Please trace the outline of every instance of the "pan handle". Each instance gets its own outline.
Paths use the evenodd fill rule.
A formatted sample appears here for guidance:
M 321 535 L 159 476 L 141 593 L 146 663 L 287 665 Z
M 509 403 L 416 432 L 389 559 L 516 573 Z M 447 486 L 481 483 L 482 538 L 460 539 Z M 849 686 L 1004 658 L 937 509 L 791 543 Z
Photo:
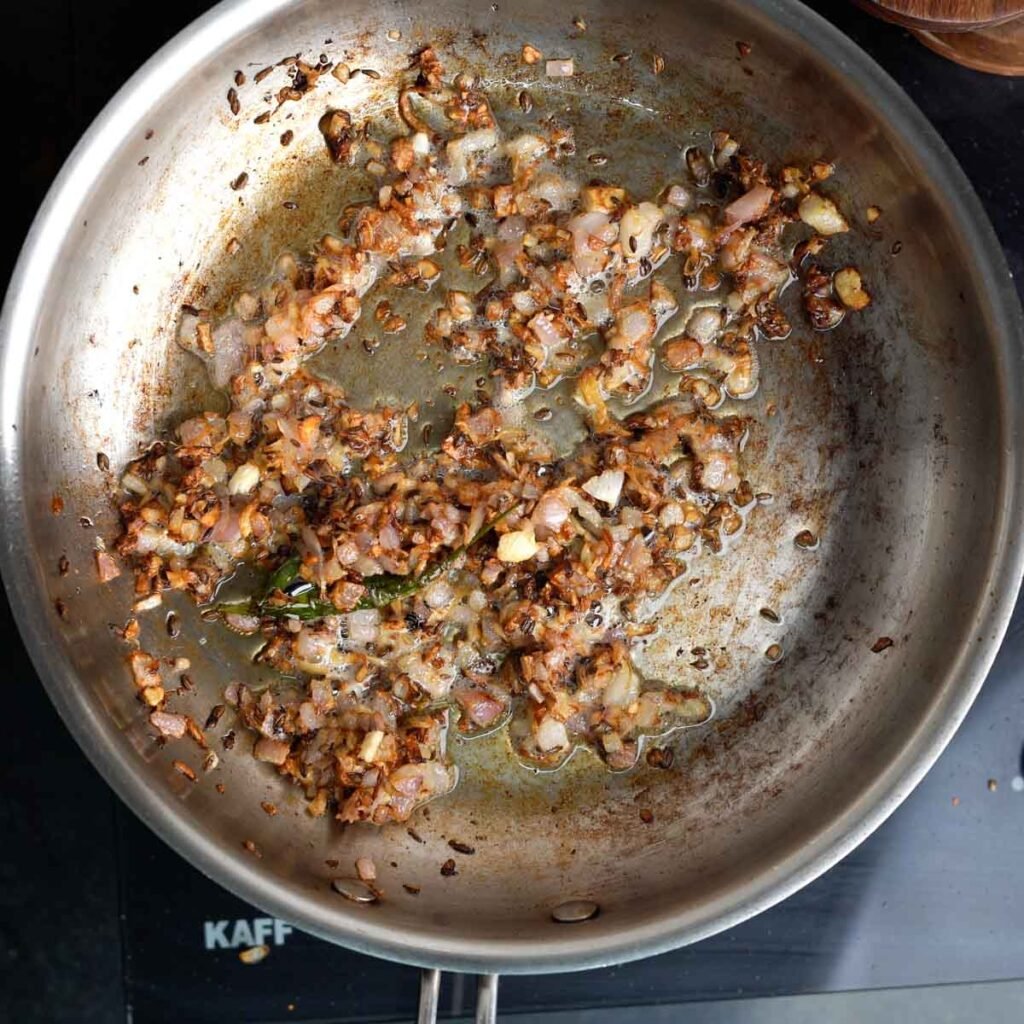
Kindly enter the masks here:
M 437 1020 L 441 974 L 440 970 L 432 969 L 424 969 L 421 973 L 420 992 L 418 1009 L 417 1024 L 436 1024 Z
M 475 1013 L 475 1024 L 496 1024 L 497 1020 L 498 996 L 498 984 L 499 976 L 495 974 L 479 975 L 478 981 L 476 1015 Z
M 420 994 L 417 1024 L 436 1024 L 438 1014 L 441 972 L 435 969 L 423 970 L 421 975 Z M 497 1024 L 498 974 L 487 974 L 478 976 L 477 1001 L 475 1016 L 475 1024 Z

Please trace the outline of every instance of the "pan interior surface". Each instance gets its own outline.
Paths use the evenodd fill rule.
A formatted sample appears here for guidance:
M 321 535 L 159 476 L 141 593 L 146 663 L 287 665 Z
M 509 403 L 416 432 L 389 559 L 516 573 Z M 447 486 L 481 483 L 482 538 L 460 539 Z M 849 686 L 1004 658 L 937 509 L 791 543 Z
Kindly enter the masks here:
M 130 805 L 199 867 L 243 896 L 325 937 L 384 956 L 465 969 L 556 971 L 639 956 L 704 936 L 763 908 L 817 874 L 883 819 L 932 761 L 967 708 L 999 641 L 1019 578 L 1019 555 L 1007 536 L 1017 505 L 1019 339 L 1003 266 L 975 200 L 951 194 L 964 180 L 934 161 L 940 151 L 898 102 L 891 120 L 863 80 L 870 63 L 794 3 L 583 4 L 568 12 L 537 1 L 376 5 L 229 3 L 215 10 L 139 74 L 73 160 L 8 312 L 4 375 L 5 576 L 36 662 L 79 740 Z M 761 391 L 736 410 L 753 416 L 745 470 L 756 492 L 768 493 L 724 557 L 701 555 L 665 602 L 657 632 L 639 654 L 645 674 L 701 688 L 717 705 L 714 721 L 673 736 L 674 766 L 610 774 L 581 754 L 558 774 L 532 773 L 513 763 L 500 736 L 452 745 L 462 775 L 457 791 L 406 826 L 345 828 L 307 816 L 302 794 L 249 757 L 245 732 L 196 785 L 171 767 L 174 758 L 200 765 L 201 751 L 156 744 L 136 699 L 117 635 L 131 598 L 127 581 L 102 589 L 92 568 L 95 541 L 118 531 L 98 453 L 120 468 L 150 436 L 219 401 L 199 364 L 175 345 L 176 318 L 183 303 L 215 308 L 240 286 L 264 278 L 281 251 L 305 248 L 334 226 L 343 204 L 371 194 L 366 175 L 331 164 L 316 123 L 334 106 L 399 131 L 393 98 L 411 52 L 432 43 L 448 69 L 479 75 L 506 129 L 551 116 L 575 126 L 578 175 L 589 178 L 588 155 L 605 153 L 609 175 L 644 196 L 686 175 L 681 151 L 722 127 L 771 164 L 834 161 L 836 191 L 854 229 L 825 253 L 831 268 L 857 263 L 874 295 L 873 306 L 826 335 L 811 331 L 788 295 L 795 331 L 787 341 L 761 342 Z M 450 380 L 412 358 L 412 331 L 363 358 L 357 331 L 312 364 L 347 387 L 354 400 L 420 401 L 426 418 L 445 424 L 453 408 L 440 383 L 471 391 L 476 370 Z M 143 617 L 143 648 L 190 659 L 195 689 L 177 703 L 201 723 L 231 680 L 258 677 L 246 648 L 182 603 Z M 314 61 L 319 53 L 380 76 L 323 77 L 306 97 L 275 109 L 285 67 L 256 82 L 256 72 L 298 52 Z M 361 855 L 374 858 L 385 897 L 367 906 L 342 899 L 329 884 Z M 556 80 L 518 60 L 523 43 L 575 63 L 574 77 Z M 551 910 L 571 899 L 597 902 L 601 913 L 582 924 L 556 923 Z M 224 99 L 236 69 L 245 71 L 237 117 Z M 173 608 L 184 622 L 179 639 L 168 640 L 162 615 Z M 793 543 L 802 530 L 818 538 L 812 551 Z M 683 314 L 699 296 L 676 288 Z M 528 116 L 515 101 L 525 88 L 534 102 Z M 453 854 L 451 839 L 476 851 Z

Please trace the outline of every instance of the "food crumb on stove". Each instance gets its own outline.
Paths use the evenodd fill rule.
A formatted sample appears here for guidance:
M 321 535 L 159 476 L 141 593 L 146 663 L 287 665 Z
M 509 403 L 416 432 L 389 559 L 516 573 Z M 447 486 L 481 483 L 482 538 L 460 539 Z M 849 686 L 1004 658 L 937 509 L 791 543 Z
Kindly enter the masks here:
M 222 745 L 226 750 L 230 750 L 234 747 L 236 738 L 234 730 L 231 730 L 222 737 Z
M 743 41 L 736 41 L 735 46 L 740 59 L 746 58 L 752 51 L 752 46 L 749 42 Z
M 268 816 L 277 816 L 278 810 L 275 804 L 269 801 L 262 801 L 260 806 Z
M 463 842 L 453 839 L 448 841 L 449 848 L 450 847 L 457 852 L 466 855 L 473 855 L 476 851 L 474 847 Z
M 523 62 L 528 65 L 533 65 L 539 62 L 544 57 L 541 51 L 529 44 L 524 44 L 521 50 L 521 58 Z
M 953 796 L 951 800 L 952 807 L 958 807 L 960 803 L 960 799 L 959 796 Z
M 61 598 L 57 598 L 54 603 L 54 606 L 57 614 L 60 619 L 65 622 L 69 620 L 69 612 L 65 601 Z
M 440 866 L 440 874 L 445 877 L 451 877 L 457 875 L 458 873 L 454 859 L 449 858 Z
M 407 829 L 407 834 L 416 842 L 422 844 L 426 842 L 419 834 L 415 829 L 411 827 Z
M 233 87 L 228 90 L 227 97 L 229 108 L 232 114 L 236 116 L 239 114 L 241 107 L 236 89 Z
M 330 858 L 325 860 L 325 864 L 329 867 L 333 869 L 337 869 L 340 865 L 340 861 L 334 858 Z
M 222 783 L 216 783 L 215 788 L 219 795 L 223 795 L 226 791 L 226 786 Z
M 412 884 L 403 883 L 402 887 L 405 891 L 411 895 L 418 895 L 422 889 L 420 887 Z
M 249 178 L 248 173 L 243 171 L 230 183 L 230 187 L 237 192 L 245 187 Z
M 893 639 L 887 636 L 880 636 L 873 644 L 871 648 L 872 653 L 880 653 L 894 646 L 894 642 Z
M 360 857 L 355 862 L 355 867 L 358 877 L 365 882 L 372 882 L 377 880 L 377 873 L 375 864 L 373 860 L 367 857 Z
M 250 839 L 246 839 L 242 843 L 244 849 L 258 859 L 262 858 L 262 852 L 255 842 Z
M 66 576 L 70 569 L 70 563 L 66 555 L 62 554 L 59 559 L 57 565 L 59 576 Z
M 651 824 L 654 820 L 654 814 L 649 808 L 641 808 L 639 812 L 639 816 L 642 822 L 646 824 Z
M 990 792 L 996 792 L 998 788 L 998 784 L 997 780 L 993 778 L 989 778 L 987 781 L 987 787 Z
M 248 965 L 258 963 L 265 959 L 270 953 L 270 946 L 263 944 L 239 951 L 238 957 L 241 962 Z
M 55 516 L 59 516 L 64 511 L 64 503 L 63 498 L 58 494 L 56 493 L 52 496 L 50 505 L 52 514 Z
M 217 768 L 219 764 L 219 756 L 214 752 L 210 750 L 204 759 L 203 766 L 203 771 L 208 772 Z
M 870 205 L 866 211 L 866 218 L 868 223 L 871 224 L 875 223 L 882 215 L 882 208 L 876 205 Z
M 217 726 L 226 709 L 225 704 L 216 704 L 210 711 L 205 723 L 205 729 L 212 729 Z

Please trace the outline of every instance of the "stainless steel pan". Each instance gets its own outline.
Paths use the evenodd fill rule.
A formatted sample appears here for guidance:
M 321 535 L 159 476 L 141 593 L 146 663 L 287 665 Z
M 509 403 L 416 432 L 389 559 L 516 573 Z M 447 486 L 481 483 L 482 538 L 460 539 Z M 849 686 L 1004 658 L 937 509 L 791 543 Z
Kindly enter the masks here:
M 25 639 L 51 696 L 85 751 L 128 804 L 191 863 L 236 893 L 318 935 L 363 951 L 431 967 L 484 973 L 562 971 L 640 957 L 699 939 L 761 911 L 817 876 L 871 832 L 896 807 L 937 757 L 971 704 L 1000 641 L 1020 580 L 1022 316 L 995 238 L 970 187 L 937 136 L 894 84 L 857 48 L 796 1 L 581 3 L 573 11 L 539 0 L 348 3 L 228 0 L 171 42 L 122 89 L 76 148 L 33 226 L 3 308 L 1 400 L 3 575 Z M 764 374 L 747 466 L 756 489 L 779 497 L 756 514 L 729 559 L 699 561 L 644 655 L 651 672 L 706 687 L 719 708 L 715 723 L 678 736 L 674 769 L 611 776 L 576 761 L 555 776 L 531 775 L 509 763 L 497 739 L 456 748 L 466 778 L 453 798 L 431 805 L 417 843 L 402 827 L 346 829 L 307 818 L 298 795 L 239 750 L 195 785 L 170 767 L 183 749 L 159 749 L 143 723 L 110 622 L 123 622 L 126 592 L 101 589 L 91 568 L 94 539 L 116 531 L 98 451 L 116 468 L 177 415 L 216 401 L 196 364 L 172 342 L 181 303 L 214 304 L 235 285 L 266 273 L 275 254 L 329 228 L 352 186 L 324 154 L 315 121 L 328 105 L 386 117 L 408 52 L 432 41 L 450 68 L 481 73 L 497 96 L 531 90 L 538 114 L 559 113 L 575 122 L 580 153 L 604 150 L 643 192 L 679 165 L 681 146 L 721 126 L 772 159 L 825 157 L 836 162 L 845 205 L 858 227 L 835 251 L 862 265 L 877 300 L 866 314 L 824 337 L 801 327 L 789 341 L 763 345 Z M 246 662 L 216 629 L 182 608 L 186 627 L 172 644 L 151 615 L 149 641 L 193 660 L 190 711 L 201 717 Z M 343 85 L 327 75 L 305 100 L 286 104 L 266 126 L 253 123 L 284 74 L 254 83 L 256 70 L 297 51 L 379 71 Z M 362 396 L 437 397 L 436 383 L 401 351 L 359 364 L 342 352 L 321 361 Z M 345 901 L 328 884 L 360 854 L 375 858 L 386 898 L 368 906 Z M 514 60 L 523 42 L 576 63 L 573 79 L 552 81 Z M 452 879 L 439 874 L 451 837 L 476 846 Z M 593 902 L 601 912 L 571 925 L 552 911 L 572 900 Z M 238 118 L 224 100 L 236 68 L 246 72 Z M 815 552 L 795 547 L 792 537 L 807 528 L 821 538 Z M 693 647 L 707 647 L 709 668 L 694 667 Z M 869 203 L 885 210 L 873 227 L 863 217 Z M 780 612 L 780 625 L 758 616 L 762 605 Z M 762 653 L 775 642 L 785 655 L 773 664 Z M 264 798 L 282 808 L 273 819 L 259 809 Z M 664 56 L 665 71 L 652 74 L 653 52 Z M 247 838 L 260 846 L 261 860 L 242 849 Z

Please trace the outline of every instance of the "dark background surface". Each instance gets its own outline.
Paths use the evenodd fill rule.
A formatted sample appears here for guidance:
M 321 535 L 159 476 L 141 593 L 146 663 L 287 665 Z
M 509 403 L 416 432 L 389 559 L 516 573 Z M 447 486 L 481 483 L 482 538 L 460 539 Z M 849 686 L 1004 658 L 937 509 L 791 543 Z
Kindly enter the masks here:
M 0 1021 L 122 1021 L 130 1010 L 137 1022 L 392 1019 L 411 1016 L 416 984 L 412 969 L 390 967 L 293 932 L 261 965 L 244 966 L 234 950 L 204 951 L 203 921 L 261 916 L 197 874 L 156 840 L 117 802 L 75 746 L 44 695 L 1 598 L 0 633 L 7 656 L 3 682 L 10 711 L 0 781 Z M 812 886 L 757 919 L 696 946 L 634 965 L 564 977 L 505 979 L 502 1011 L 657 1002 L 1024 977 L 1024 795 L 1010 784 L 1024 772 L 1024 607 L 1019 607 L 995 669 L 961 732 L 921 787 L 873 838 Z M 15 187 L 5 205 L 0 270 L 6 281 L 32 216 L 59 166 L 93 116 L 145 57 L 210 4 L 197 0 L 141 7 L 126 0 L 35 0 L 5 16 L 4 70 L 10 86 L 6 138 Z M 817 1 L 813 5 L 859 42 L 901 83 L 943 135 L 980 194 L 1019 282 L 1024 271 L 1024 214 L 1020 194 L 1024 138 L 1023 83 L 982 75 L 945 63 L 898 29 L 882 25 L 845 3 Z M 456 1013 L 470 998 L 461 980 L 445 989 L 443 1012 Z

